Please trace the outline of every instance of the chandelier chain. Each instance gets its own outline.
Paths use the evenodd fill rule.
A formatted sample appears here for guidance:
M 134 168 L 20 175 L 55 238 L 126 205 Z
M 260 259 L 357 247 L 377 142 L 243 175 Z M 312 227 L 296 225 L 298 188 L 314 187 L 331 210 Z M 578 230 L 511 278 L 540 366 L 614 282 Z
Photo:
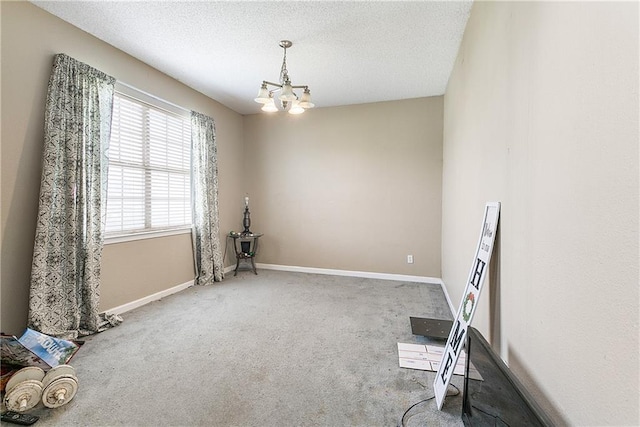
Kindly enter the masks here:
M 287 81 L 289 80 L 288 73 L 288 71 L 286 67 L 286 47 L 283 47 L 284 53 L 283 57 L 283 61 L 280 74 L 280 83 L 283 84 Z

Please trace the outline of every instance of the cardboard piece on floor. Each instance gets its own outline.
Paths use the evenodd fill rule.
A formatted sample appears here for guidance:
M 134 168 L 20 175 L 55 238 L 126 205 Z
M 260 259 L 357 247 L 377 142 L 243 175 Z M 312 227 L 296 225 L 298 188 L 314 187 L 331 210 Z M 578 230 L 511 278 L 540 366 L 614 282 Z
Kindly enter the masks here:
M 437 372 L 444 351 L 443 347 L 431 345 L 403 343 L 398 343 L 399 365 L 402 368 L 406 368 L 420 370 Z M 463 349 L 453 370 L 454 375 L 465 375 L 466 357 Z M 483 380 L 477 369 L 472 365 L 469 370 L 469 374 L 470 378 L 478 380 Z

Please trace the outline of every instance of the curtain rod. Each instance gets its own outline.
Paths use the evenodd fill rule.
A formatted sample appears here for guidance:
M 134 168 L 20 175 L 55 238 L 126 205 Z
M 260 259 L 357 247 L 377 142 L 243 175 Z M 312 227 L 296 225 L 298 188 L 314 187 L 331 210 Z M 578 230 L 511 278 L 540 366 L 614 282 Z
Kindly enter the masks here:
M 147 92 L 139 89 L 131 85 L 116 79 L 116 84 L 137 92 L 146 96 L 153 99 L 188 113 L 192 111 L 179 105 L 178 105 L 154 95 Z

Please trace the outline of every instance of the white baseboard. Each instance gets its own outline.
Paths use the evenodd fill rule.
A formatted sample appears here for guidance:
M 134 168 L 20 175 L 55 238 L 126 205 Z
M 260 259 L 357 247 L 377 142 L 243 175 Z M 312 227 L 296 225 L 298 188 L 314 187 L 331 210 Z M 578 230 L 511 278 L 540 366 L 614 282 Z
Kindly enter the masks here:
M 256 268 L 286 271 L 321 274 L 345 276 L 369 278 L 398 281 L 405 281 L 422 283 L 439 284 L 441 287 L 453 317 L 455 318 L 457 311 L 454 307 L 444 282 L 441 278 L 437 278 L 425 276 L 420 276 L 370 272 L 343 270 L 306 267 L 291 266 L 268 264 L 257 263 Z
M 281 265 L 256 263 L 256 267 L 261 269 L 308 273 L 368 278 L 386 280 L 415 282 L 422 283 L 439 284 L 442 289 L 453 316 L 458 312 L 455 310 L 445 285 L 442 279 L 433 277 L 395 274 L 344 270 Z M 106 310 L 105 313 L 112 314 L 121 314 L 142 306 L 149 303 L 179 292 L 194 285 L 194 279 L 187 282 L 128 303 Z M 229 273 L 235 269 L 235 265 L 231 265 L 224 268 L 224 274 Z
M 105 313 L 110 314 L 121 314 L 142 306 L 151 302 L 159 300 L 167 296 L 174 294 L 190 287 L 194 285 L 194 280 L 192 280 L 173 287 L 153 294 L 137 300 L 115 307 L 105 311 Z
M 454 320 L 457 314 L 457 310 L 454 307 L 451 300 L 444 282 L 440 280 L 441 287 L 442 289 L 450 309 Z
M 261 269 L 274 270 L 320 274 L 343 276 L 358 277 L 398 281 L 405 281 L 423 283 L 442 284 L 442 280 L 438 278 L 423 276 L 405 275 L 397 274 L 381 273 L 357 271 L 329 269 L 322 268 L 304 267 L 280 265 L 256 263 L 256 267 Z

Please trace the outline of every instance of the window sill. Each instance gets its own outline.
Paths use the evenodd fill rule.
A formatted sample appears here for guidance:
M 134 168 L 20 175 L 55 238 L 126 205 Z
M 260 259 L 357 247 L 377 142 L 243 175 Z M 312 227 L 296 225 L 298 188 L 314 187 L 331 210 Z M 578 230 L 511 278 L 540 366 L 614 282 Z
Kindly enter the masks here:
M 191 234 L 192 228 L 191 227 L 187 228 L 183 228 L 165 230 L 142 232 L 128 234 L 116 235 L 105 237 L 104 242 L 105 245 L 114 244 L 132 241 L 164 237 L 182 234 Z

